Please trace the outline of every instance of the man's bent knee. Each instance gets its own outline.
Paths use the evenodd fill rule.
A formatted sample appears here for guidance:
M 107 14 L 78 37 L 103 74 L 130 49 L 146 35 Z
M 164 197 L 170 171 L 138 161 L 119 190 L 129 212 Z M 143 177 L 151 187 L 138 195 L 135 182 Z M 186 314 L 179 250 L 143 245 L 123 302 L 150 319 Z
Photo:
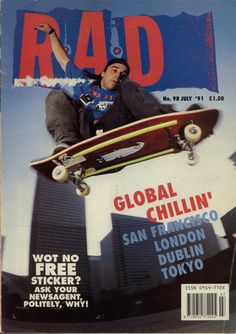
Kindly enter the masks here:
M 141 86 L 137 83 L 133 81 L 127 80 L 126 81 L 122 81 L 119 86 L 120 86 L 120 90 L 125 90 L 125 91 L 133 89 L 141 88 Z
M 66 97 L 63 91 L 57 90 L 51 90 L 47 96 L 45 101 L 46 105 L 46 107 L 53 104 L 57 103 L 65 99 Z

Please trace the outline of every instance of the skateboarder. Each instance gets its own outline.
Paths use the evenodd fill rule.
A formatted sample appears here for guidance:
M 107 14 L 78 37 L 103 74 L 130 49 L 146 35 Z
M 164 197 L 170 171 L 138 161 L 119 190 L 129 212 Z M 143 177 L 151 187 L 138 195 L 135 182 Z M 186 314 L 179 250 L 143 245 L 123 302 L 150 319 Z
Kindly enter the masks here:
M 165 113 L 173 112 L 172 106 L 160 104 L 156 98 L 137 83 L 128 80 L 130 69 L 129 65 L 125 59 L 119 58 L 111 59 L 105 66 L 103 71 L 98 75 L 94 75 L 86 71 L 81 70 L 72 63 L 61 43 L 53 27 L 44 22 L 35 28 L 49 34 L 51 43 L 52 49 L 57 60 L 65 72 L 65 76 L 69 78 L 82 78 L 81 83 L 75 84 L 73 97 L 71 97 L 61 90 L 52 90 L 48 95 L 46 99 L 46 124 L 47 128 L 57 143 L 54 154 L 67 147 L 95 135 L 100 131 L 107 131 L 141 119 Z

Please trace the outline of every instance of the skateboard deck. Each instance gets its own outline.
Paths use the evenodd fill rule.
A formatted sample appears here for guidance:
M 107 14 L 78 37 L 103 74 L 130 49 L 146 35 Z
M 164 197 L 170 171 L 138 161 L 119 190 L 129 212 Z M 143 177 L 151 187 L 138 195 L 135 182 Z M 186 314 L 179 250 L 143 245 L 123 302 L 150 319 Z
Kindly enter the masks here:
M 192 111 L 177 112 L 143 119 L 101 134 L 83 141 L 47 158 L 40 160 L 31 162 L 30 166 L 46 177 L 53 179 L 59 182 L 64 182 L 70 179 L 77 185 L 78 191 L 87 194 L 88 190 L 86 184 L 83 180 L 88 177 L 95 175 L 107 173 L 116 171 L 128 165 L 136 163 L 170 153 L 176 153 L 187 149 L 190 164 L 195 164 L 195 155 L 193 149 L 194 145 L 200 142 L 213 133 L 213 129 L 218 119 L 219 113 L 217 109 L 200 109 Z

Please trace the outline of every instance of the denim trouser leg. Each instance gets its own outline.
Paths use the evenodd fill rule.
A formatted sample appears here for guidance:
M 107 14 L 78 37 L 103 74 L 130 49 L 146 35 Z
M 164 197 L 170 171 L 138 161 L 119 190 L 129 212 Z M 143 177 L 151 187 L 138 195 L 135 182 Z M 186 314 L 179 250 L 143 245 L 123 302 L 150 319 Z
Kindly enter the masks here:
M 149 92 L 137 83 L 130 81 L 125 81 L 120 84 L 120 90 L 121 96 L 125 104 L 137 121 L 138 120 L 149 117 L 156 116 L 161 114 L 173 112 L 172 105 L 165 104 L 161 104 L 157 98 L 156 98 Z
M 48 130 L 53 137 L 57 143 L 66 143 L 73 144 L 81 141 L 80 131 L 79 126 L 79 109 L 76 101 L 67 96 L 63 91 L 52 90 L 48 95 L 46 99 L 46 125 Z
M 96 128 L 93 124 L 93 120 L 89 112 L 82 107 L 80 102 L 73 99 L 68 96 L 62 91 L 53 90 L 48 95 L 46 99 L 46 124 L 47 128 L 58 144 L 59 143 L 66 143 L 73 144 L 95 135 Z M 118 96 L 109 110 L 99 121 L 99 127 L 106 131 L 110 130 L 141 119 L 159 115 L 165 113 L 173 112 L 172 106 L 160 104 L 158 100 L 150 93 L 143 88 L 138 84 L 131 81 L 123 81 L 118 88 Z
M 100 121 L 104 130 L 105 131 L 142 119 L 149 117 L 156 116 L 162 114 L 173 112 L 172 106 L 159 103 L 159 101 L 150 93 L 138 84 L 134 82 L 130 81 L 123 81 L 119 86 L 119 95 L 118 97 L 110 109 Z

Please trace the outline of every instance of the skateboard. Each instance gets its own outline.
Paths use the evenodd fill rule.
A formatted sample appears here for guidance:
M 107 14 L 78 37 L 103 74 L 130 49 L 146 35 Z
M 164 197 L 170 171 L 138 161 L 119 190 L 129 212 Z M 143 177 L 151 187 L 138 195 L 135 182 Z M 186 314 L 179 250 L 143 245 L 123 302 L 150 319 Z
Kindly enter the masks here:
M 129 165 L 141 162 L 145 160 L 172 153 L 176 153 L 182 151 L 187 151 L 187 161 L 190 165 L 194 165 L 197 161 L 198 157 L 194 150 L 195 145 L 213 133 L 213 129 L 217 122 L 219 115 L 218 109 L 200 109 L 193 111 L 176 112 L 168 114 L 156 116 L 140 120 L 129 124 L 103 133 L 78 143 L 56 154 L 41 160 L 31 162 L 30 166 L 43 175 L 58 182 L 66 182 L 70 180 L 75 184 L 77 194 L 81 196 L 85 196 L 89 194 L 90 190 L 88 185 L 84 180 L 89 177 L 101 174 L 115 172 Z

